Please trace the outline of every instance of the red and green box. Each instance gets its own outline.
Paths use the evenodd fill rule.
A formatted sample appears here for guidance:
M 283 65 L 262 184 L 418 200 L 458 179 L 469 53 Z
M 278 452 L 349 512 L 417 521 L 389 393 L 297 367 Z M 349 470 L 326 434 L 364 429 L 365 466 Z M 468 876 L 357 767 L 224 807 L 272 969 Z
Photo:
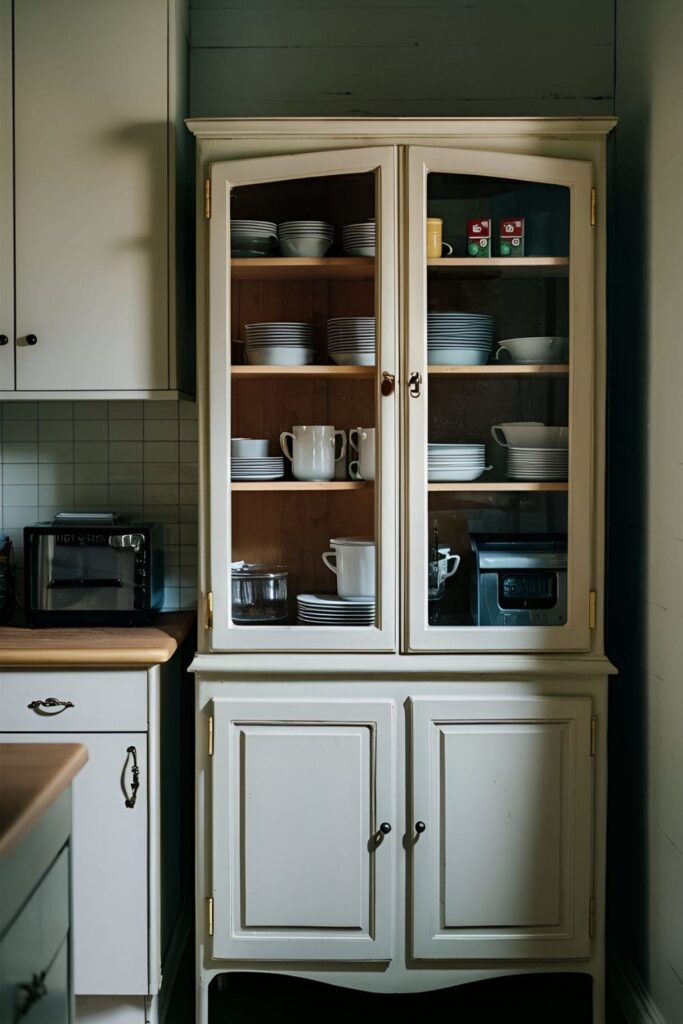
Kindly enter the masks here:
M 470 219 L 467 223 L 467 253 L 469 257 L 491 257 L 492 253 L 492 226 L 491 219 Z
M 524 218 L 501 218 L 499 228 L 499 252 L 501 257 L 523 257 L 525 254 L 525 223 Z

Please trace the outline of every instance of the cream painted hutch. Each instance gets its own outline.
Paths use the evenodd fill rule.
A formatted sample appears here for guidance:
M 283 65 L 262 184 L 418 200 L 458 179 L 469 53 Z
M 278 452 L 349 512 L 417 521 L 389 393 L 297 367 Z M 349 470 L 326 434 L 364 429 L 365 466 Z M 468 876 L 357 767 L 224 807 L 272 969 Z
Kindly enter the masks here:
M 605 157 L 612 119 L 417 120 L 190 120 L 198 145 L 198 319 L 201 474 L 201 599 L 204 615 L 197 658 L 197 1021 L 207 1024 L 209 983 L 219 975 L 238 970 L 278 972 L 376 992 L 417 992 L 516 973 L 577 972 L 592 976 L 595 1024 L 603 1021 L 607 681 L 612 669 L 603 651 L 605 399 Z M 295 424 L 376 427 L 376 479 L 230 481 L 230 436 L 268 437 L 275 453 L 280 433 Z M 543 336 L 569 337 L 568 362 L 436 365 L 428 358 L 428 313 L 471 310 L 494 316 L 495 340 Z M 296 594 L 333 592 L 335 580 L 320 558 L 334 536 L 374 536 L 376 548 L 375 625 L 296 625 Z M 282 221 L 313 218 L 335 224 L 335 245 L 324 258 L 231 257 L 230 218 Z M 493 424 L 530 421 L 569 428 L 568 478 L 520 480 L 491 436 Z M 231 608 L 231 563 L 238 560 L 287 565 L 290 618 L 272 625 L 234 623 Z M 243 327 L 252 322 L 303 322 L 315 324 L 317 352 L 313 366 L 250 366 L 241 360 Z M 556 546 L 543 571 L 498 573 L 498 619 L 488 619 L 480 607 L 485 543 L 503 541 L 513 570 L 515 543 L 552 539 Z M 325 323 L 333 317 L 376 316 L 376 366 L 337 366 L 327 355 Z M 488 470 L 476 481 L 444 481 L 428 470 L 428 444 L 486 444 Z M 441 601 L 429 601 L 428 576 L 435 532 L 462 560 Z M 344 224 L 376 223 L 376 256 L 344 254 L 339 244 Z M 501 217 L 525 219 L 524 256 L 500 256 L 496 229 Z M 494 224 L 492 256 L 471 256 L 466 222 L 489 218 Z M 425 216 L 440 217 L 452 255 L 426 258 Z

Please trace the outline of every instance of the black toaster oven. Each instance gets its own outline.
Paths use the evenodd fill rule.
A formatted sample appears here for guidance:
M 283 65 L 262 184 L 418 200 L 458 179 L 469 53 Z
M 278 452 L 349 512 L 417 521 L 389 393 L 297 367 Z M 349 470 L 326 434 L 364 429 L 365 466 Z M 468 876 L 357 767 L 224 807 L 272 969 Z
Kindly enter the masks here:
M 27 526 L 24 530 L 25 604 L 27 623 L 37 626 L 64 625 L 121 625 L 145 623 L 163 604 L 163 569 L 159 526 L 151 523 L 132 523 L 111 513 L 83 515 L 61 512 L 51 521 Z

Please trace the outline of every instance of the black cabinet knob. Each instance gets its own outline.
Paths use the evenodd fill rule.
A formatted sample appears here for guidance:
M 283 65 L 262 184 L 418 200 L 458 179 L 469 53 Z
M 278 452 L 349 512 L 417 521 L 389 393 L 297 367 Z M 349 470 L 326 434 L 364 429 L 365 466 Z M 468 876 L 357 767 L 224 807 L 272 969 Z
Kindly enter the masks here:
M 0 346 L 6 346 L 9 342 L 9 337 L 6 335 L 2 334 L 1 336 L 0 334 Z
M 26 341 L 27 345 L 33 346 L 37 344 L 38 340 L 36 334 L 28 334 L 26 337 Z
M 386 835 L 390 833 L 392 829 L 391 823 L 384 822 L 380 824 L 379 830 L 382 834 Z
M 417 821 L 415 825 L 415 831 L 419 834 L 426 832 L 426 824 L 422 821 Z

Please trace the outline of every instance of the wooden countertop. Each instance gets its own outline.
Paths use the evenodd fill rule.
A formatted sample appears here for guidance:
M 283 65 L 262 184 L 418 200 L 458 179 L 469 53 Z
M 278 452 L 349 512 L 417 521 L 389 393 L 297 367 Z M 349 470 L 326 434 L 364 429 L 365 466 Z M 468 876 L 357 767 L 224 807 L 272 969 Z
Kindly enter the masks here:
M 153 625 L 136 627 L 84 627 L 37 629 L 22 627 L 0 627 L 0 668 L 88 667 L 148 667 L 169 661 L 194 624 L 195 612 L 161 613 Z
M 73 743 L 43 744 L 18 743 L 0 744 L 0 861 L 9 854 L 31 829 L 38 819 L 63 792 L 88 759 L 88 753 L 85 745 Z

